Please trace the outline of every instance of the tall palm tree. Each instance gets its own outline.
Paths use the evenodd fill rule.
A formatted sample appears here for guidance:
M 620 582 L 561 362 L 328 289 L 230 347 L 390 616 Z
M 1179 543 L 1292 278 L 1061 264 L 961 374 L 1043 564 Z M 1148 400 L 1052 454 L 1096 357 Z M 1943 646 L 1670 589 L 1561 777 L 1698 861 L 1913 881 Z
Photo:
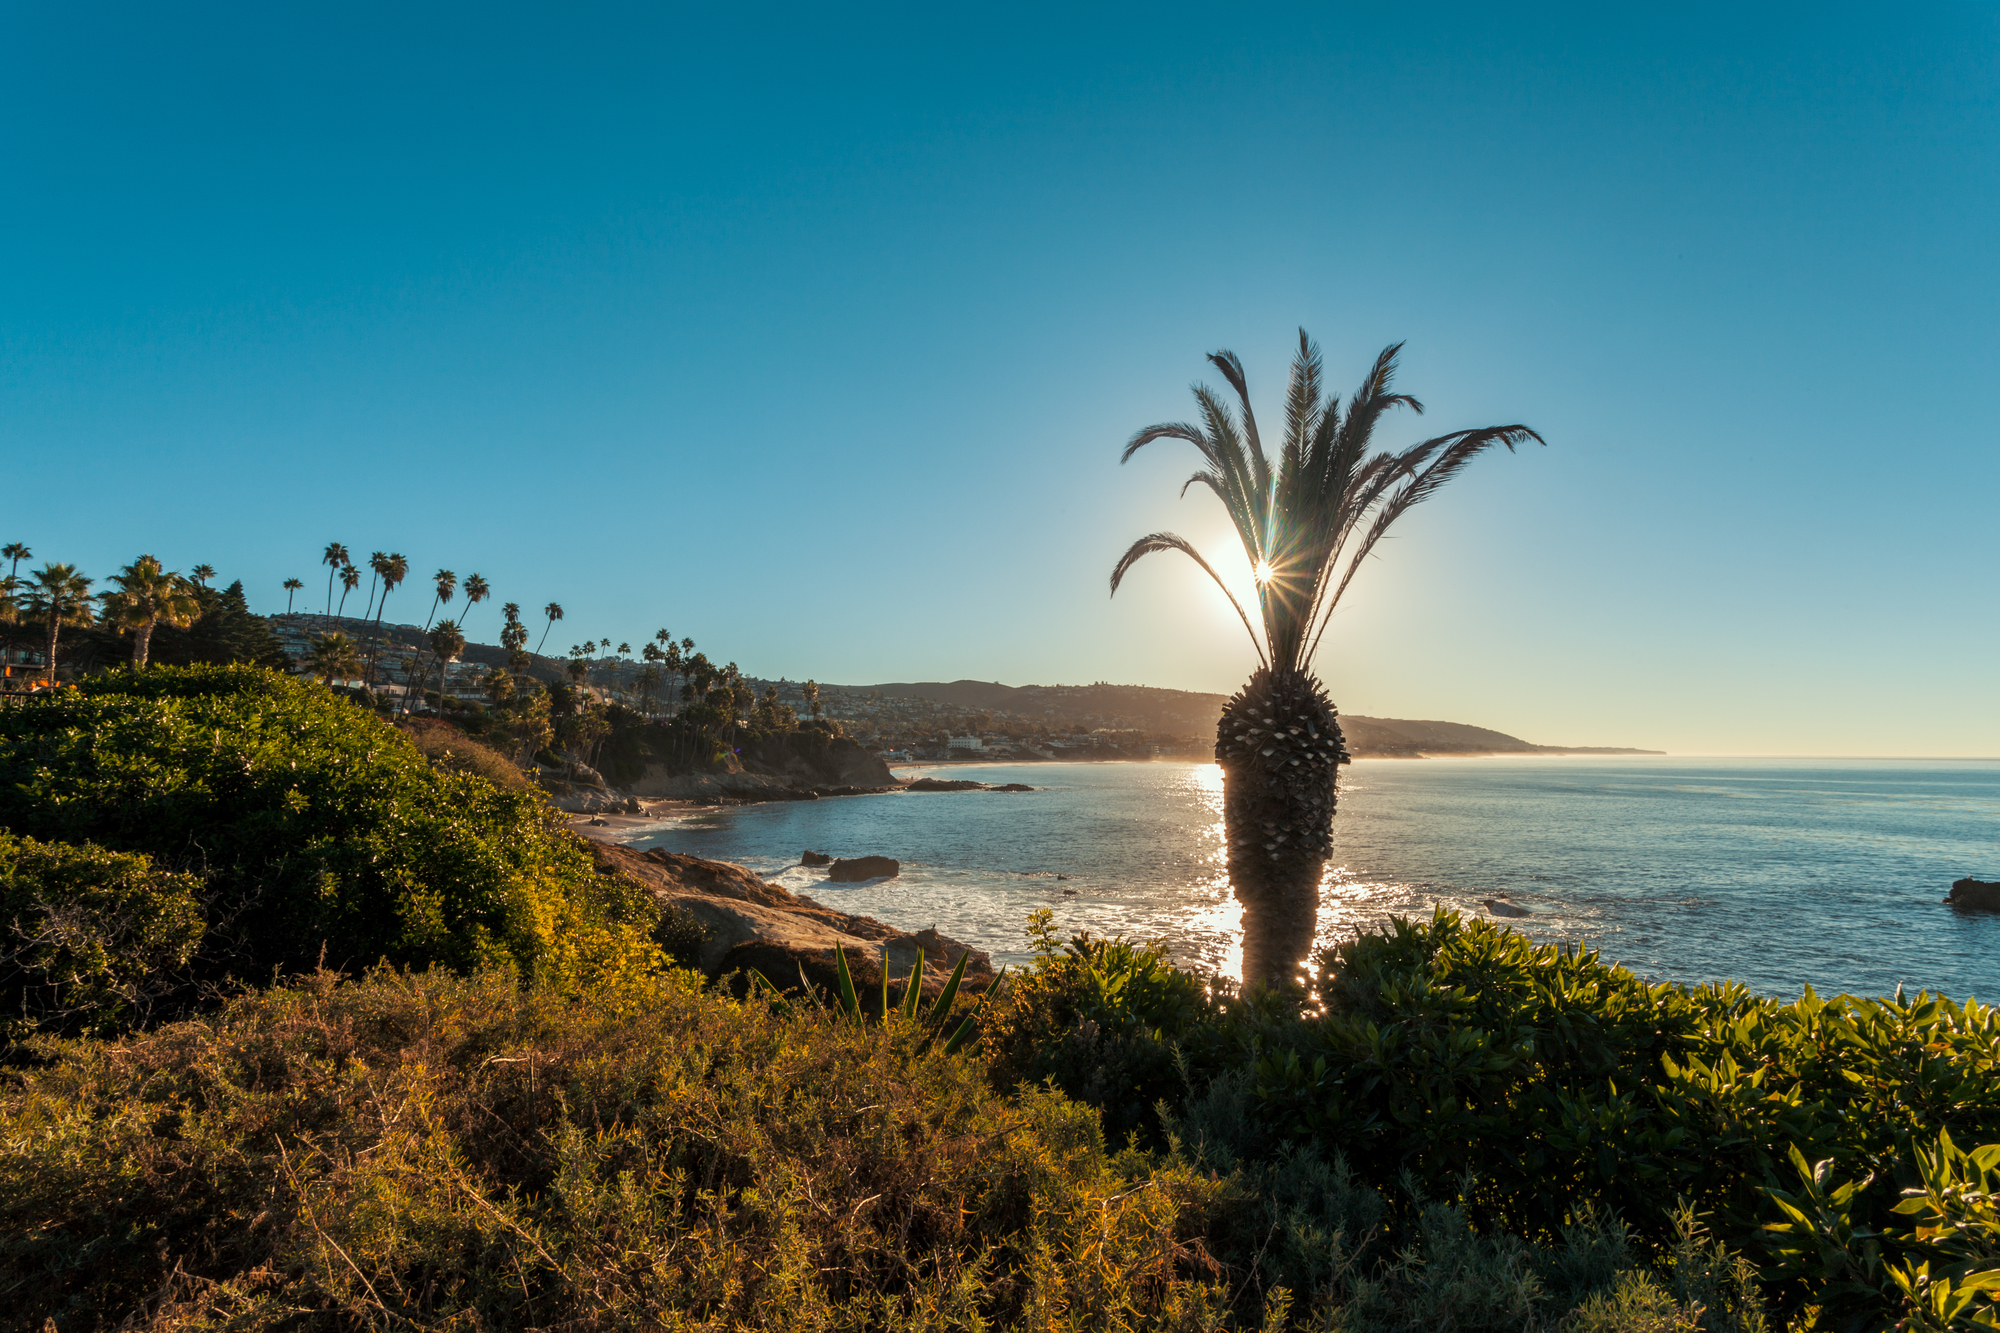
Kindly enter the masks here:
M 102 596 L 106 617 L 119 628 L 130 630 L 133 636 L 132 669 L 143 669 L 148 663 L 152 632 L 161 623 L 183 629 L 200 617 L 202 608 L 189 581 L 176 573 L 165 571 L 158 559 L 148 553 L 122 569 L 110 579 L 117 589 Z
M 408 560 L 399 553 L 384 555 L 378 552 L 371 559 L 371 564 L 381 583 L 381 596 L 375 607 L 375 633 L 370 652 L 368 679 L 371 687 L 374 681 L 381 647 L 381 624 L 387 597 L 408 575 Z
M 0 547 L 0 557 L 11 560 L 9 578 L 13 580 L 18 574 L 18 567 L 21 561 L 32 557 L 32 551 L 25 543 L 13 542 Z
M 1275 463 L 1263 450 L 1240 360 L 1225 350 L 1208 357 L 1234 391 L 1241 415 L 1207 385 L 1194 388 L 1202 424 L 1166 423 L 1139 430 L 1124 447 L 1121 463 L 1156 439 L 1179 439 L 1194 445 L 1206 464 L 1181 489 L 1201 483 L 1221 500 L 1241 540 L 1255 582 L 1263 639 L 1213 566 L 1184 538 L 1163 531 L 1138 539 L 1115 565 L 1110 582 L 1113 595 L 1136 560 L 1155 551 L 1177 550 L 1191 557 L 1222 588 L 1248 632 L 1261 665 L 1225 707 L 1218 725 L 1216 755 L 1223 771 L 1225 823 L 1231 886 L 1243 908 L 1245 984 L 1283 985 L 1293 981 L 1314 937 L 1323 864 L 1330 853 L 1338 764 L 1346 758 L 1337 715 L 1310 667 L 1335 607 L 1361 563 L 1393 523 L 1489 447 L 1543 441 L 1532 429 L 1518 424 L 1452 432 L 1396 452 L 1369 452 L 1375 424 L 1393 407 L 1423 408 L 1414 398 L 1390 392 L 1401 343 L 1385 348 L 1342 414 L 1337 395 L 1323 395 L 1320 350 L 1302 330 L 1287 389 L 1284 438 Z
M 340 581 L 343 589 L 339 604 L 334 613 L 336 620 L 344 614 L 344 603 L 348 596 L 359 586 L 360 580 L 359 572 L 351 563 L 343 566 L 339 572 Z
M 476 572 L 467 576 L 462 586 L 462 592 L 465 598 L 468 610 L 490 597 L 490 586 L 483 576 Z M 464 617 L 460 616 L 459 623 L 462 632 Z
M 296 578 L 287 578 L 282 585 L 288 593 L 287 615 L 291 614 L 294 598 L 298 590 L 303 588 L 303 582 Z
M 456 574 L 448 569 L 439 569 L 434 576 L 434 587 L 435 591 L 433 607 L 429 611 L 422 633 L 427 636 L 432 628 L 432 621 L 440 604 L 447 604 L 451 601 L 458 582 Z M 412 706 L 406 693 L 404 710 L 409 712 Z M 421 646 L 416 656 L 416 662 L 421 662 L 424 654 Z M 422 674 L 427 679 L 427 667 Z M 418 674 L 413 670 L 413 678 Z
M 429 645 L 438 665 L 440 676 L 440 702 L 439 711 L 442 712 L 449 663 L 457 658 L 464 648 L 467 641 L 457 625 L 451 618 L 438 623 L 428 636 Z
M 329 542 L 323 551 L 322 561 L 329 569 L 329 577 L 327 611 L 330 616 L 333 610 L 332 588 L 336 574 L 351 566 L 352 562 L 347 548 L 339 542 Z
M 93 623 L 89 589 L 93 580 L 79 573 L 74 565 L 49 563 L 30 577 L 22 604 L 23 614 L 46 625 L 46 671 L 51 682 L 55 679 L 59 631 L 64 626 L 80 627 Z
M 363 620 L 371 619 L 373 615 L 376 587 L 381 569 L 390 560 L 386 552 L 377 551 L 371 554 L 368 563 L 371 570 L 370 586 L 368 600 L 364 613 Z
M 202 587 L 206 588 L 209 580 L 215 577 L 215 568 L 207 564 L 198 564 L 191 569 L 190 575 L 194 581 Z
M 352 679 L 361 675 L 362 665 L 354 643 L 346 634 L 332 633 L 320 636 L 315 642 L 306 663 L 312 675 L 321 679 L 330 687 L 336 679 Z
M 548 633 L 554 623 L 564 618 L 564 610 L 560 604 L 552 601 L 543 608 L 546 620 L 544 633 L 538 641 L 534 654 L 539 655 Z

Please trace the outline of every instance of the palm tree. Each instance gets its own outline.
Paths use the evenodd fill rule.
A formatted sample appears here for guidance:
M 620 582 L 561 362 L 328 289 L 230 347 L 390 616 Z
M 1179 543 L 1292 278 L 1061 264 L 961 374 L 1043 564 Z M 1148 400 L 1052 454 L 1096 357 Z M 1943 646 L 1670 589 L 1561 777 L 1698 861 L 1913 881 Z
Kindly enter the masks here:
M 371 575 L 368 602 L 364 612 L 363 620 L 372 618 L 377 580 L 381 569 L 389 561 L 389 556 L 382 551 L 372 553 L 368 563 L 372 571 Z
M 463 583 L 462 591 L 469 609 L 490 597 L 490 586 L 483 576 L 476 572 L 467 576 Z M 463 628 L 463 616 L 460 620 L 461 631 Z
M 215 577 L 216 571 L 212 566 L 205 564 L 198 564 L 189 572 L 193 580 L 202 587 L 207 587 L 208 581 Z
M 542 647 L 546 640 L 547 634 L 554 623 L 564 618 L 564 611 L 560 604 L 552 601 L 544 607 L 544 613 L 547 621 L 544 632 L 534 651 L 536 655 L 540 654 Z
M 288 591 L 288 598 L 287 615 L 291 614 L 293 601 L 297 591 L 303 588 L 303 582 L 296 578 L 287 578 L 282 585 Z
M 388 594 L 407 577 L 408 560 L 399 553 L 384 555 L 378 552 L 371 559 L 371 564 L 381 583 L 381 596 L 375 607 L 375 635 L 371 646 L 368 673 L 368 684 L 373 685 L 381 646 L 381 622 Z
M 106 616 L 120 628 L 133 632 L 132 670 L 143 669 L 148 663 L 151 636 L 158 623 L 184 629 L 201 616 L 202 608 L 189 581 L 176 573 L 165 571 L 157 558 L 148 554 L 128 565 L 110 579 L 118 589 L 102 595 Z
M 428 642 L 439 667 L 440 675 L 440 694 L 439 712 L 443 711 L 448 666 L 464 649 L 466 641 L 456 622 L 448 618 L 438 623 L 429 633 Z
M 432 620 L 440 603 L 448 604 L 452 598 L 458 582 L 456 574 L 448 569 L 439 569 L 434 576 L 434 603 L 429 612 L 422 632 L 427 636 L 432 626 Z M 405 712 L 410 711 L 412 706 L 409 698 L 406 693 L 405 702 Z M 421 647 L 416 660 L 421 662 L 423 655 Z M 427 677 L 427 668 L 423 674 Z
M 822 717 L 823 709 L 819 694 L 819 688 L 816 682 L 809 679 L 802 687 L 802 696 L 810 711 L 811 717 L 816 721 Z
M 312 675 L 321 679 L 330 687 L 336 679 L 351 679 L 360 676 L 362 666 L 354 642 L 343 633 L 329 633 L 321 636 L 317 639 L 309 656 L 307 664 Z
M 497 707 L 505 703 L 512 698 L 516 690 L 515 680 L 506 669 L 497 668 L 486 673 L 483 679 L 483 688 L 490 702 Z
M 80 627 L 93 623 L 89 589 L 93 580 L 80 574 L 73 565 L 49 563 L 31 576 L 22 605 L 22 613 L 45 624 L 47 629 L 45 667 L 50 682 L 54 683 L 59 630 L 64 626 Z
M 1206 385 L 1194 388 L 1202 424 L 1168 423 L 1142 429 L 1125 445 L 1121 462 L 1155 439 L 1181 439 L 1195 446 L 1206 465 L 1182 487 L 1203 484 L 1222 501 L 1244 547 L 1256 587 L 1263 633 L 1261 642 L 1244 609 L 1212 566 L 1183 537 L 1160 531 L 1137 540 L 1117 563 L 1110 579 L 1112 594 L 1138 558 L 1171 549 L 1187 554 L 1220 585 L 1248 631 L 1261 665 L 1226 706 L 1218 726 L 1216 756 L 1223 770 L 1225 823 L 1231 886 L 1243 908 L 1245 984 L 1284 985 L 1293 981 L 1314 937 L 1323 864 L 1331 850 L 1337 767 L 1346 757 L 1335 711 L 1310 667 L 1332 613 L 1357 569 L 1391 525 L 1489 447 L 1544 441 L 1525 425 L 1493 426 L 1438 436 L 1397 453 L 1368 452 L 1376 421 L 1393 407 L 1423 408 L 1414 398 L 1389 392 L 1401 343 L 1385 348 L 1342 414 L 1337 396 L 1323 396 L 1319 348 L 1301 331 L 1287 392 L 1285 435 L 1275 466 L 1263 450 L 1239 358 L 1226 350 L 1208 356 L 1234 391 L 1242 416 Z
M 358 571 L 351 563 L 343 566 L 339 572 L 340 581 L 343 589 L 338 607 L 334 613 L 336 620 L 344 614 L 344 604 L 347 596 L 359 586 L 360 578 Z
M 32 551 L 25 543 L 13 542 L 0 547 L 0 557 L 11 560 L 9 579 L 14 579 L 18 574 L 18 567 L 21 561 L 32 557 Z
M 329 567 L 328 615 L 332 614 L 332 591 L 335 575 L 352 565 L 350 554 L 340 542 L 329 542 L 323 551 L 322 562 Z

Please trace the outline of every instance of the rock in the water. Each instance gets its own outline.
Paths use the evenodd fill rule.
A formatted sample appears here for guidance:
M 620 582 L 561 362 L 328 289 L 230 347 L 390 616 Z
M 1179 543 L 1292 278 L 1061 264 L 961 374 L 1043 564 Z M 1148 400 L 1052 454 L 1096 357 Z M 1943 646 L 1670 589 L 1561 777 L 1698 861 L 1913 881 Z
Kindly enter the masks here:
M 967 780 L 947 780 L 931 778 L 918 778 L 909 783 L 905 790 L 913 792 L 953 792 L 986 789 L 985 784 Z
M 987 790 L 998 792 L 1029 792 L 1037 790 L 1029 785 L 1016 783 L 1007 784 L 989 787 Z
M 851 859 L 845 858 L 833 860 L 829 872 L 829 877 L 833 882 L 850 883 L 899 876 L 900 866 L 897 860 L 882 856 L 865 856 Z
M 1494 917 L 1526 917 L 1532 914 L 1528 910 L 1505 902 L 1489 898 L 1480 901 L 1481 905 L 1487 908 Z
M 810 867 L 830 866 L 835 859 L 828 854 L 811 850 L 807 850 L 802 853 L 801 865 Z
M 2000 911 L 2000 882 L 1985 882 L 1967 877 L 1958 880 L 1953 883 L 1947 902 L 1956 907 L 1972 910 Z

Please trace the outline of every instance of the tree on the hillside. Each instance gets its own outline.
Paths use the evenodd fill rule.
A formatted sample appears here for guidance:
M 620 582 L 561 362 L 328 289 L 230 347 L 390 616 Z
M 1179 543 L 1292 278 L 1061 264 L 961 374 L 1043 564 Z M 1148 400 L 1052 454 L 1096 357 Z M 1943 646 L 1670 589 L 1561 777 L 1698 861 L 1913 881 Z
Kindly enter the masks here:
M 439 669 L 439 704 L 442 711 L 447 682 L 448 668 L 451 661 L 455 660 L 464 649 L 466 641 L 456 622 L 449 618 L 438 623 L 429 633 L 428 642 Z
M 212 566 L 205 564 L 197 564 L 190 572 L 190 576 L 196 584 L 204 588 L 208 586 L 208 582 L 215 577 L 216 571 Z
M 390 558 L 386 552 L 378 551 L 371 554 L 368 563 L 371 573 L 369 593 L 362 620 L 373 619 L 376 588 L 381 570 Z
M 449 604 L 457 587 L 458 579 L 453 570 L 439 569 L 434 576 L 434 600 L 421 633 L 427 638 L 432 628 L 432 622 L 440 604 Z M 410 711 L 416 706 L 406 693 L 404 712 Z M 419 663 L 423 662 L 424 651 L 420 648 L 416 658 Z M 427 680 L 428 670 L 427 666 L 420 675 Z M 419 695 L 421 692 L 421 682 L 419 681 Z
M 472 573 L 464 580 L 462 591 L 466 601 L 468 614 L 472 607 L 489 598 L 491 590 L 487 580 L 480 574 Z M 465 623 L 465 615 L 459 616 L 459 623 L 462 631 Z
M 329 633 L 316 639 L 307 661 L 309 673 L 321 679 L 330 687 L 335 680 L 357 678 L 363 668 L 353 640 L 341 633 Z
M 337 619 L 344 614 L 344 603 L 348 596 L 359 586 L 360 578 L 359 571 L 351 564 L 346 564 L 339 570 L 339 578 L 343 589 L 338 606 L 333 613 Z
M 336 574 L 351 566 L 351 558 L 345 546 L 338 542 L 329 542 L 323 552 L 322 561 L 329 569 L 329 577 L 327 607 L 328 615 L 333 613 L 333 585 Z
M 816 721 L 821 719 L 823 715 L 823 706 L 820 699 L 819 688 L 815 680 L 807 680 L 802 687 L 802 695 L 812 717 Z
M 1383 351 L 1342 414 L 1337 396 L 1323 395 L 1321 358 L 1303 330 L 1289 380 L 1284 437 L 1275 461 L 1263 449 L 1239 358 L 1224 350 L 1208 357 L 1234 391 L 1241 415 L 1207 385 L 1194 389 L 1202 424 L 1164 423 L 1138 431 L 1124 447 L 1122 462 L 1156 439 L 1180 439 L 1195 446 L 1205 465 L 1182 488 L 1202 484 L 1221 500 L 1245 549 L 1260 609 L 1262 639 L 1225 581 L 1186 539 L 1163 531 L 1140 538 L 1118 561 L 1109 580 L 1113 595 L 1136 560 L 1160 550 L 1187 554 L 1222 588 L 1251 638 L 1260 666 L 1224 708 L 1215 752 L 1223 770 L 1228 863 L 1232 889 L 1243 906 L 1245 984 L 1290 985 L 1315 935 L 1321 872 L 1331 849 L 1337 769 L 1345 754 L 1335 711 L 1310 667 L 1331 615 L 1357 569 L 1392 524 L 1489 447 L 1542 441 L 1535 432 L 1519 424 L 1458 431 L 1421 442 L 1399 453 L 1368 452 L 1380 417 L 1397 406 L 1422 412 L 1416 399 L 1390 392 L 1400 343 Z
M 554 623 L 564 618 L 564 610 L 559 603 L 551 601 L 542 609 L 546 619 L 544 632 L 537 644 L 534 654 L 539 655 L 548 633 Z
M 652 714 L 654 699 L 660 685 L 662 673 L 656 664 L 649 662 L 637 675 L 635 685 L 645 705 L 645 712 Z M 647 648 L 652 649 L 654 645 L 648 644 Z
M 15 579 L 18 575 L 18 568 L 21 561 L 32 558 L 32 551 L 25 543 L 13 542 L 0 547 L 0 557 L 10 560 L 9 579 Z
M 486 673 L 482 682 L 483 690 L 489 700 L 496 708 L 508 702 L 516 693 L 515 681 L 507 670 L 496 668 Z
M 303 582 L 296 578 L 287 578 L 282 585 L 288 594 L 287 614 L 291 614 L 293 607 L 293 600 L 298 590 L 303 588 Z
M 375 634 L 371 644 L 367 683 L 372 689 L 381 648 L 381 625 L 387 597 L 408 575 L 408 559 L 399 553 L 384 555 L 378 552 L 370 560 L 381 585 L 381 593 L 375 607 Z
M 182 629 L 192 624 L 203 612 L 192 585 L 177 573 L 166 571 L 157 557 L 147 554 L 127 565 L 110 579 L 117 589 L 102 596 L 106 618 L 119 629 L 129 631 L 133 637 L 131 665 L 135 671 L 147 665 L 155 627 L 163 624 Z
M 22 614 L 45 627 L 46 671 L 51 682 L 55 677 L 60 628 L 86 626 L 94 622 L 89 590 L 93 581 L 79 572 L 73 564 L 48 563 L 30 577 L 21 601 Z

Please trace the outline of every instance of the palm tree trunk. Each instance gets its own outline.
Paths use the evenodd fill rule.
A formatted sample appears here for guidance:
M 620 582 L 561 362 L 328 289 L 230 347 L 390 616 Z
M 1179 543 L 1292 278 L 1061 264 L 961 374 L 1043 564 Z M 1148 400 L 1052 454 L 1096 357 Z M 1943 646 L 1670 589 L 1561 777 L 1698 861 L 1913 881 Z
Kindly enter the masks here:
M 148 663 L 150 639 L 156 622 L 150 619 L 134 629 L 133 665 L 135 669 L 144 669 Z
M 60 621 L 60 610 L 51 614 L 48 626 L 45 668 L 47 679 L 52 686 L 55 682 L 56 676 L 56 650 L 58 641 Z
M 1216 753 L 1224 778 L 1224 817 L 1231 888 L 1243 908 L 1244 987 L 1288 985 L 1300 979 L 1299 968 L 1311 948 L 1316 931 L 1320 883 L 1331 846 L 1338 764 L 1347 759 L 1335 712 L 1317 682 L 1304 673 L 1260 670 L 1225 707 L 1218 728 Z

